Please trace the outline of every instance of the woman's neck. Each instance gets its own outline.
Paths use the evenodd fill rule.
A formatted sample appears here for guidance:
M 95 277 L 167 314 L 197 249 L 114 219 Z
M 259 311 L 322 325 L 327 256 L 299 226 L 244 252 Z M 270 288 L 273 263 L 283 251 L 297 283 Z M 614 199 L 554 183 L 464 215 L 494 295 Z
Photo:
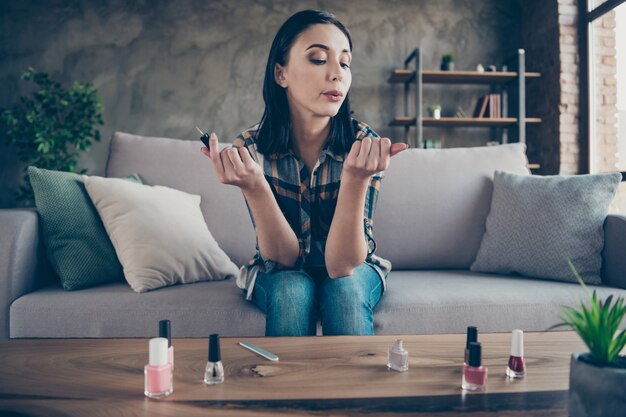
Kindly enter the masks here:
M 330 118 L 326 117 L 312 117 L 307 120 L 292 119 L 292 135 L 293 140 L 292 144 L 294 153 L 309 165 L 311 165 L 311 161 L 316 162 L 319 157 L 321 151 L 325 145 L 330 131 Z

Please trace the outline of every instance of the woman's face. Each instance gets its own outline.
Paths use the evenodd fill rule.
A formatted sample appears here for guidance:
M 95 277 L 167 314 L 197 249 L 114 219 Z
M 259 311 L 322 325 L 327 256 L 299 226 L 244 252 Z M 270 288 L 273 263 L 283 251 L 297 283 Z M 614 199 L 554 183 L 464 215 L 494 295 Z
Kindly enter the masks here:
M 287 97 L 292 115 L 296 112 L 302 116 L 332 117 L 337 114 L 350 88 L 352 79 L 350 70 L 351 58 L 349 41 L 342 31 L 332 24 L 315 24 L 300 34 L 290 49 L 285 66 L 276 65 L 275 72 L 275 81 L 286 90 Z

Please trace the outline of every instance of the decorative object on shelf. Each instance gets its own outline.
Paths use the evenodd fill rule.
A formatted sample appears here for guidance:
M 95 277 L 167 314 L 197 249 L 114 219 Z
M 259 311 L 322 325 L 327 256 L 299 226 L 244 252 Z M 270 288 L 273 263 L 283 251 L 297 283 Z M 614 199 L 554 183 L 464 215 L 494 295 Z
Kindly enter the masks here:
M 428 111 L 430 116 L 436 119 L 440 119 L 441 117 L 441 106 L 438 104 L 433 105 L 429 106 Z
M 476 67 L 476 71 L 479 72 L 484 72 L 485 70 L 485 69 L 482 64 L 478 64 Z
M 441 149 L 442 147 L 442 143 L 441 139 L 425 139 L 423 144 L 425 149 Z
M 455 117 L 460 118 L 466 118 L 467 116 L 464 110 L 461 106 L 457 106 L 457 110 L 455 113 Z
M 597 299 L 596 289 L 591 293 L 569 259 L 568 264 L 574 275 L 589 297 L 590 304 L 586 306 L 581 302 L 579 308 L 565 306 L 561 317 L 564 322 L 554 325 L 548 330 L 562 326 L 568 326 L 578 334 L 589 349 L 589 353 L 575 353 L 571 355 L 570 366 L 569 416 L 574 417 L 622 416 L 626 406 L 626 357 L 619 354 L 626 345 L 626 330 L 619 331 L 620 325 L 626 314 L 625 300 L 621 297 L 614 299 L 612 294 L 603 301 Z
M 486 67 L 485 71 L 488 72 L 497 72 L 497 68 L 496 65 L 490 65 Z
M 34 206 L 33 192 L 25 168 L 30 166 L 57 171 L 83 173 L 87 170 L 77 170 L 77 159 L 80 152 L 89 150 L 93 141 L 100 141 L 100 134 L 96 127 L 103 124 L 102 112 L 103 106 L 94 84 L 87 82 L 75 82 L 68 91 L 58 82 L 51 80 L 46 73 L 29 68 L 21 74 L 21 80 L 34 82 L 39 88 L 30 97 L 22 96 L 12 108 L 4 109 L 1 116 L 3 126 L 0 131 L 6 142 L 15 146 L 20 160 L 24 165 L 24 180 L 17 190 L 17 200 L 25 206 Z
M 454 60 L 453 54 L 451 53 L 447 53 L 443 55 L 442 56 L 442 60 L 441 64 L 440 69 L 444 71 L 454 71 L 455 68 L 453 58 Z

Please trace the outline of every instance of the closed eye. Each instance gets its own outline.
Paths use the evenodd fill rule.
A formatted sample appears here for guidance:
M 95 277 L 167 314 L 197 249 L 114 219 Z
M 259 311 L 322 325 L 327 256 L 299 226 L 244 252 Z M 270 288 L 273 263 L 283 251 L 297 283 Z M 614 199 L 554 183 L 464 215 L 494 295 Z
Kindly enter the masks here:
M 322 65 L 326 63 L 326 61 L 324 60 L 320 60 L 313 59 L 309 60 L 314 64 L 317 65 Z M 349 69 L 350 67 L 350 65 L 345 63 L 341 63 L 342 68 Z

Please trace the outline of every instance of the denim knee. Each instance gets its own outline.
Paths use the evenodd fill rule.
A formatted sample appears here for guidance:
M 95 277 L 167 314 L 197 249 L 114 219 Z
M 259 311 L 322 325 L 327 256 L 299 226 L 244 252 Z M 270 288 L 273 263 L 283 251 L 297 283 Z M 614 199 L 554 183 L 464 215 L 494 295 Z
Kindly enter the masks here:
M 328 278 L 323 281 L 320 293 L 320 309 L 324 335 L 369 335 L 373 334 L 373 311 L 382 294 L 382 282 L 376 271 L 366 264 L 362 264 L 354 270 L 353 275 L 332 279 Z
M 280 271 L 270 274 L 258 274 L 253 293 L 253 301 L 266 313 L 266 336 L 286 336 L 315 335 L 317 316 L 316 312 L 317 306 L 315 296 L 316 290 L 314 281 L 309 275 L 300 271 Z

